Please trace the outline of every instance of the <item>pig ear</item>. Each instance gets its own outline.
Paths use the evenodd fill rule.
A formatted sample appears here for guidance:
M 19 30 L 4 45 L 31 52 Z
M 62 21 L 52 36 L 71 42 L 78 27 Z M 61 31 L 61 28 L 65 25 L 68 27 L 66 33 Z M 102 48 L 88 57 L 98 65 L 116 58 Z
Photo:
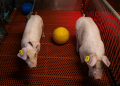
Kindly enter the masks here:
M 106 56 L 102 56 L 102 60 L 107 67 L 109 67 L 110 66 L 110 62 Z
M 96 54 L 92 54 L 88 56 L 86 56 L 85 62 L 92 67 L 96 64 L 97 60 Z M 87 60 L 88 59 L 90 60 Z
M 28 59 L 27 58 L 27 48 L 22 48 L 22 51 L 21 49 L 17 55 L 18 57 L 24 60 Z

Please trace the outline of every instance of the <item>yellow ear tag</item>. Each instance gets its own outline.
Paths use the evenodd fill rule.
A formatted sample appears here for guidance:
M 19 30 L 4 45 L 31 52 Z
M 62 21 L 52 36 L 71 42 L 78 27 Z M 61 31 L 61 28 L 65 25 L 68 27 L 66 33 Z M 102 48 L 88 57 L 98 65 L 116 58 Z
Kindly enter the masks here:
M 89 56 L 86 56 L 86 60 L 87 62 L 91 59 L 90 58 Z
M 19 52 L 21 55 L 22 56 L 23 55 L 23 51 L 21 50 L 19 50 Z

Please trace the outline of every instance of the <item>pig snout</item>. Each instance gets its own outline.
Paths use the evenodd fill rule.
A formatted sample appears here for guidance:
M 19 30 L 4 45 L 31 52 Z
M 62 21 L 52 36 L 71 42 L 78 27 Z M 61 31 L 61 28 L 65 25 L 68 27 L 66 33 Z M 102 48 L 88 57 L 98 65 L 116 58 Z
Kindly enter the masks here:
M 100 81 L 101 79 L 101 77 L 95 77 L 95 79 L 96 81 Z
M 33 67 L 30 69 L 35 69 L 37 67 Z
M 93 75 L 96 81 L 100 81 L 102 78 L 102 72 L 97 70 Z
M 37 62 L 26 61 L 28 65 L 31 69 L 35 69 L 37 65 Z
M 32 63 L 29 65 L 31 69 L 35 69 L 37 65 L 36 63 Z
M 95 81 L 101 81 L 101 79 L 95 79 Z
M 29 65 L 29 66 L 31 69 L 35 69 L 36 67 L 36 65 Z

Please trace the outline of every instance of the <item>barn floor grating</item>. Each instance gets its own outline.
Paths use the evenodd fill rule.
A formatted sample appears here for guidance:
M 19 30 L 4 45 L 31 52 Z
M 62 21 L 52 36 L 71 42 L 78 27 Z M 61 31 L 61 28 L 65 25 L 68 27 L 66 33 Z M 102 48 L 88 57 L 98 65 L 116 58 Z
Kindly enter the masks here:
M 1 72 L 0 70 L 1 77 L 0 79 L 1 83 L 0 85 L 3 86 L 22 85 L 22 86 L 28 84 L 32 86 L 38 85 L 65 85 L 70 86 L 68 85 L 93 86 L 110 86 L 110 84 L 107 76 L 105 70 L 103 73 L 102 81 L 96 81 L 88 76 L 88 68 L 86 64 L 84 63 L 82 64 L 80 60 L 79 56 L 76 52 L 76 46 L 75 27 L 75 23 L 78 18 L 81 17 L 81 13 L 78 11 L 44 11 L 46 10 L 40 11 L 36 10 L 37 14 L 38 14 L 43 18 L 45 38 L 44 38 L 40 40 L 41 44 L 41 49 L 38 56 L 37 67 L 37 68 L 31 70 L 23 60 L 17 57 L 17 52 L 21 49 L 20 44 L 23 32 L 25 28 L 26 22 L 26 16 L 22 14 L 22 12 L 18 10 L 19 11 L 14 11 L 11 16 L 11 20 L 6 26 L 6 30 L 7 28 L 8 35 L 6 36 L 5 37 L 0 45 L 0 66 Z M 68 29 L 70 34 L 70 38 L 66 45 L 62 45 L 60 46 L 55 44 L 52 40 L 52 33 L 54 29 L 61 26 L 66 28 Z

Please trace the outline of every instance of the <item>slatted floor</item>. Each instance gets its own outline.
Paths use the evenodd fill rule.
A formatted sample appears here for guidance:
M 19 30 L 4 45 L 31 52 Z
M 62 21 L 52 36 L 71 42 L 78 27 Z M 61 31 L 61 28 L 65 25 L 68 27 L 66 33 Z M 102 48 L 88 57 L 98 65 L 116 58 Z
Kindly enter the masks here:
M 11 20 L 6 26 L 6 28 L 8 32 L 8 36 L 5 37 L 0 45 L 0 67 L 1 71 L 0 72 L 1 76 L 0 80 L 1 82 L 0 86 L 8 86 L 19 85 L 23 86 L 29 84 L 29 86 L 44 85 L 58 85 L 62 86 L 64 85 L 68 86 L 72 85 L 89 86 L 110 86 L 110 84 L 107 76 L 104 70 L 103 73 L 102 81 L 96 81 L 88 76 L 88 68 L 86 64 L 84 63 L 82 64 L 80 60 L 79 56 L 76 52 L 76 48 L 75 25 L 76 20 L 80 17 L 81 17 L 81 15 L 79 11 L 41 11 L 36 10 L 35 12 L 36 12 L 43 18 L 45 38 L 40 40 L 41 44 L 41 49 L 38 56 L 37 67 L 36 69 L 30 69 L 24 61 L 17 57 L 17 52 L 21 49 L 20 44 L 23 32 L 25 28 L 26 22 L 26 16 L 21 13 L 23 12 L 19 11 L 14 11 L 11 16 Z M 60 46 L 55 44 L 52 40 L 52 33 L 54 29 L 61 26 L 66 28 L 68 29 L 70 34 L 70 38 L 66 45 L 62 45 Z

